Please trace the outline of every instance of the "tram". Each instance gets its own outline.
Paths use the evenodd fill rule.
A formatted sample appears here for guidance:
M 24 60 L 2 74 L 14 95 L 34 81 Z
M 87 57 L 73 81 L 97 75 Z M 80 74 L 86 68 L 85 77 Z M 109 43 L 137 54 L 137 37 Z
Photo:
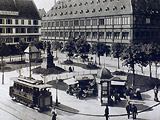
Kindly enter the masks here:
M 13 86 L 10 86 L 9 95 L 16 101 L 24 104 L 30 107 L 33 107 L 38 108 L 39 111 L 43 111 L 49 108 L 49 106 L 52 106 L 52 96 L 50 91 L 48 90 L 53 86 L 46 84 L 44 84 L 42 80 L 36 80 L 32 78 L 30 79 L 29 77 L 25 77 L 19 76 L 21 77 L 13 78 L 12 77 L 13 82 Z

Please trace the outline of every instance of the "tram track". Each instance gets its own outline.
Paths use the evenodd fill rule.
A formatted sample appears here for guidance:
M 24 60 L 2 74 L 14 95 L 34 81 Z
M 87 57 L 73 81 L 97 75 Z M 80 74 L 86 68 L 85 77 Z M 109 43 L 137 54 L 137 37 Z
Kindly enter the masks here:
M 0 101 L 0 104 L 5 106 L 5 109 L 4 108 L 0 107 L 0 109 L 2 109 L 4 111 L 19 119 L 19 120 L 36 120 L 36 119 L 24 113 L 22 111 L 18 110 L 16 108 L 12 107 Z M 8 108 L 12 109 L 16 113 L 16 112 L 19 112 L 17 113 L 18 115 L 16 115 L 13 112 L 11 112 L 7 109 Z M 21 115 L 21 117 L 19 117 Z M 19 114 L 21 114 L 19 115 Z M 23 119 L 22 119 L 23 118 Z M 25 118 L 25 119 L 24 119 Z

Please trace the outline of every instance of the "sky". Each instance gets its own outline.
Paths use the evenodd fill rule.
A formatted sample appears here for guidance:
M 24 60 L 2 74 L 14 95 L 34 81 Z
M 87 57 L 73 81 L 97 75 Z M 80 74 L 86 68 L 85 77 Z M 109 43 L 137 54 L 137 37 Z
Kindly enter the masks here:
M 51 6 L 52 8 L 54 4 L 54 0 L 34 0 L 35 3 L 38 9 L 40 9 L 44 8 L 46 11 L 46 12 L 50 10 L 51 8 Z

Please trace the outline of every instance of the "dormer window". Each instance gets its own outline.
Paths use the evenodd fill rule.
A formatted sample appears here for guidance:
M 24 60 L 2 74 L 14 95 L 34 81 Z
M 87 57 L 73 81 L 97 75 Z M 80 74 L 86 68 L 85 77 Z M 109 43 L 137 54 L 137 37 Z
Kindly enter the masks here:
M 109 11 L 109 7 L 108 8 L 107 6 L 106 11 Z
M 93 2 L 95 1 L 91 1 L 91 4 L 95 3 Z
M 89 2 L 85 2 L 84 5 L 87 5 L 88 3 Z
M 63 12 L 61 12 L 60 14 L 62 17 L 63 13 Z
M 65 12 L 64 15 L 67 15 L 68 13 L 69 12 Z
M 89 13 L 89 10 L 87 8 L 86 13 Z
M 74 14 L 77 14 L 78 12 L 76 10 Z
M 102 8 L 98 8 L 100 9 L 97 11 L 101 12 L 102 10 Z
M 115 6 L 114 5 L 113 10 L 117 10 L 117 7 Z
M 81 10 L 80 13 L 81 15 L 83 12 L 83 10 Z
M 49 17 L 49 14 L 46 16 Z
M 126 7 L 123 5 L 121 8 L 121 10 L 125 9 Z
M 72 11 L 70 11 L 69 14 L 72 14 Z
M 60 1 L 56 2 L 59 4 L 60 4 Z
M 64 8 L 67 8 L 67 5 L 65 3 Z
M 95 11 L 95 9 L 92 9 L 92 13 L 96 12 Z
M 100 0 L 97 0 L 97 4 L 100 3 Z
M 54 8 L 57 9 L 57 7 Z
M 61 6 L 57 7 L 60 9 L 61 9 Z
M 74 7 L 78 6 L 76 5 L 78 4 L 74 4 Z
M 69 7 L 72 7 L 72 4 L 70 4 Z
M 107 2 L 107 0 L 103 0 L 103 4 L 105 2 Z
M 50 15 L 53 16 L 53 14 Z
M 79 3 L 79 6 L 83 5 L 81 4 L 83 3 Z
M 54 16 L 57 16 L 57 13 L 55 13 Z

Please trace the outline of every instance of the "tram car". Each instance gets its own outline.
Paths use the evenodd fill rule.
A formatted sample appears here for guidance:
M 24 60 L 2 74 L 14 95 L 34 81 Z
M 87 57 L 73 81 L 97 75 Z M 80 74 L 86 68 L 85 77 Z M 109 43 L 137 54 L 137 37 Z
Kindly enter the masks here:
M 46 84 L 44 84 L 42 80 L 36 80 L 32 78 L 33 79 L 30 79 L 26 77 L 20 77 L 16 78 L 12 78 L 13 82 L 13 86 L 10 86 L 10 90 L 9 93 L 12 98 L 16 101 L 24 104 L 30 107 L 34 108 L 38 108 L 39 111 L 43 111 L 49 108 L 49 106 L 52 106 L 52 99 L 51 92 L 48 90 L 53 86 Z

